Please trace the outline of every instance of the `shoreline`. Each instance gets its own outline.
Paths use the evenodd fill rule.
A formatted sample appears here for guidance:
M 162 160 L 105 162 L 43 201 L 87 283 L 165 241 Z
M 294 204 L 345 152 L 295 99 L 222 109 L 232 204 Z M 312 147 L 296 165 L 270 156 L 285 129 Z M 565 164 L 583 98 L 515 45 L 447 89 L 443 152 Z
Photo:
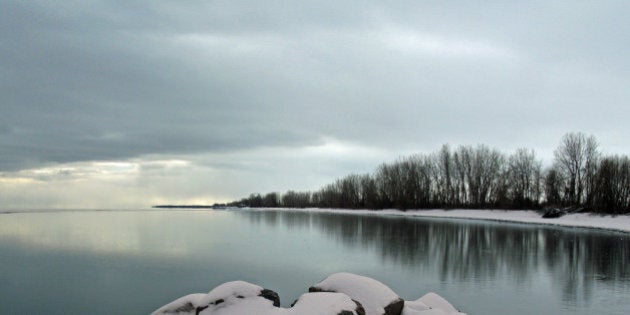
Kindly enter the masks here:
M 376 210 L 357 209 L 359 210 L 343 209 L 303 208 L 241 208 L 250 211 L 289 211 L 350 214 L 362 215 L 435 218 L 473 220 L 527 224 L 546 225 L 559 227 L 592 229 L 596 230 L 623 233 L 630 233 L 630 216 L 626 215 L 620 215 L 616 216 L 608 215 L 599 215 L 587 213 L 579 213 L 567 214 L 559 218 L 551 218 L 545 219 L 537 212 L 533 210 L 487 210 L 465 209 L 455 209 L 447 210 L 441 209 L 411 210 L 403 211 L 394 209 Z
M 473 220 L 522 224 L 532 224 L 571 228 L 579 228 L 611 232 L 630 234 L 630 215 L 603 215 L 588 213 L 577 213 L 567 214 L 559 218 L 542 218 L 541 214 L 533 210 L 509 210 L 495 209 L 491 210 L 469 209 L 434 209 L 412 210 L 403 211 L 394 209 L 375 210 L 359 209 L 354 210 L 337 208 L 330 209 L 324 208 L 252 208 L 248 207 L 240 208 L 231 207 L 221 208 L 196 208 L 187 207 L 181 208 L 174 207 L 168 208 L 120 209 L 78 209 L 16 210 L 0 210 L 0 215 L 30 214 L 43 213 L 112 212 L 156 212 L 173 211 L 192 212 L 215 211 L 287 211 L 329 213 L 378 216 L 417 217 L 464 220 Z

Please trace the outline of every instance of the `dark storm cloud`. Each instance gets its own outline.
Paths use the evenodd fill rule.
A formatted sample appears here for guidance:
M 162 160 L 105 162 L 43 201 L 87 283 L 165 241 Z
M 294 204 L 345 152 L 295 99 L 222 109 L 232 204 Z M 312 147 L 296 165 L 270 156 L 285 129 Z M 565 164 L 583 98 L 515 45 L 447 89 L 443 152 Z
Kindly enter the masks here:
M 5 1 L 0 12 L 0 147 L 0 172 L 51 163 L 132 158 L 149 154 L 187 154 L 230 151 L 260 147 L 296 147 L 320 143 L 326 137 L 395 149 L 414 147 L 433 150 L 443 142 L 468 143 L 482 142 L 510 147 L 516 143 L 535 148 L 555 143 L 564 132 L 574 130 L 603 134 L 612 128 L 629 135 L 626 125 L 629 78 L 628 5 L 624 2 L 546 2 L 521 4 L 474 4 L 351 2 L 180 2 L 160 1 L 132 2 L 65 1 L 60 3 Z

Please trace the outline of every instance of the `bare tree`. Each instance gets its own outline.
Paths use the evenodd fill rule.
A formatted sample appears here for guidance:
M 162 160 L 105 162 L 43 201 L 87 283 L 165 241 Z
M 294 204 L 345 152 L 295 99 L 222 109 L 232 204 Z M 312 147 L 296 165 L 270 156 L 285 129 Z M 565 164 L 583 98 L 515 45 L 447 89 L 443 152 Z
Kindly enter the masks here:
M 602 160 L 596 176 L 593 197 L 593 206 L 591 210 L 598 212 L 613 213 L 624 213 L 630 210 L 630 161 L 627 156 L 620 157 L 616 156 L 613 157 L 607 157 Z
M 455 204 L 455 188 L 453 187 L 454 163 L 451 151 L 449 146 L 444 144 L 438 153 L 431 156 L 432 162 L 434 166 L 431 168 L 432 172 L 433 184 L 435 188 L 434 203 L 442 205 L 449 208 Z
M 498 177 L 501 173 L 505 158 L 500 152 L 494 149 L 490 149 L 484 145 L 479 145 L 475 148 L 468 146 L 460 146 L 453 156 L 456 176 L 455 177 L 458 200 L 459 205 L 478 207 L 486 207 L 490 203 L 494 203 L 493 196 L 497 196 L 494 191 L 498 188 Z
M 519 149 L 507 158 L 503 153 L 483 145 L 473 146 L 460 146 L 452 152 L 447 144 L 433 154 L 421 154 L 399 159 L 392 163 L 381 164 L 373 174 L 351 175 L 339 179 L 313 193 L 289 191 L 282 195 L 271 193 L 264 196 L 254 194 L 230 204 L 239 206 L 266 207 L 282 206 L 289 207 L 362 208 L 376 209 L 391 208 L 403 209 L 437 207 L 482 207 L 523 208 L 538 207 L 544 198 L 549 205 L 585 206 L 592 211 L 611 213 L 623 213 L 630 210 L 630 160 L 626 157 L 608 157 L 600 161 L 600 155 L 596 139 L 592 136 L 587 137 L 581 133 L 567 133 L 555 151 L 555 164 L 542 175 L 540 161 L 536 159 L 534 150 Z
M 280 197 L 278 193 L 274 192 L 270 192 L 265 195 L 262 199 L 262 206 L 265 207 L 272 207 L 270 208 L 278 207 L 280 202 Z
M 378 209 L 380 206 L 380 198 L 376 184 L 376 182 L 372 176 L 368 174 L 360 175 L 359 182 L 360 180 L 360 189 L 361 203 L 360 207 L 370 209 Z
M 517 150 L 514 154 L 510 156 L 508 163 L 508 170 L 507 175 L 510 179 L 511 193 L 511 198 L 516 208 L 537 206 L 541 195 L 541 162 L 536 160 L 534 151 L 522 148 Z
M 469 204 L 469 193 L 470 189 L 469 184 L 470 173 L 471 163 L 471 147 L 460 146 L 453 154 L 453 158 L 455 169 L 454 183 L 455 191 L 455 201 L 456 205 L 461 206 Z
M 555 150 L 554 154 L 558 169 L 562 172 L 566 179 L 566 199 L 572 205 L 577 206 L 581 206 L 591 195 L 594 177 L 599 156 L 598 143 L 594 136 L 587 137 L 582 133 L 568 133 L 563 137 L 559 147 Z
M 303 192 L 287 191 L 282 197 L 282 206 L 286 207 L 301 208 L 305 208 L 311 205 L 311 192 Z
M 566 180 L 563 176 L 562 172 L 556 167 L 551 167 L 553 168 L 548 169 L 545 176 L 544 183 L 545 187 L 544 191 L 547 204 L 556 206 L 563 205 L 565 201 L 564 196 L 565 188 L 564 190 Z
M 340 197 L 341 199 L 341 208 L 358 208 L 360 201 L 360 180 L 359 176 L 355 174 L 351 174 L 341 179 L 342 180 L 337 180 L 336 184 L 338 187 L 338 189 L 341 193 Z

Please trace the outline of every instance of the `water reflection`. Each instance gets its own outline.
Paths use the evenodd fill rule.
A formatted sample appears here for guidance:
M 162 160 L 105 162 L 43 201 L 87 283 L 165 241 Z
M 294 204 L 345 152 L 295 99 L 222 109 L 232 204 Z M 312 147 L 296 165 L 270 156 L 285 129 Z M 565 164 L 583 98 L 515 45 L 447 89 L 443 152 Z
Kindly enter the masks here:
M 533 275 L 547 274 L 554 290 L 561 290 L 563 299 L 573 304 L 588 303 L 593 291 L 599 287 L 621 287 L 625 290 L 630 289 L 630 240 L 627 234 L 601 232 L 589 230 L 475 221 L 369 216 L 363 215 L 277 211 L 249 211 L 240 213 L 249 218 L 252 224 L 264 224 L 274 228 L 283 227 L 291 229 L 315 230 L 351 248 L 361 247 L 374 250 L 384 261 L 410 269 L 426 268 L 436 271 L 442 281 L 489 281 L 509 275 L 516 285 L 531 280 Z
M 3 214 L 0 218 L 0 240 L 43 249 L 88 252 L 105 255 L 127 255 L 163 257 L 185 257 L 195 254 L 202 245 L 206 249 L 212 247 L 212 241 L 224 232 L 226 228 L 212 219 L 227 214 L 218 212 L 187 211 L 188 216 L 182 216 L 181 213 L 164 211 L 128 212 L 89 211 L 73 212 L 59 212 Z M 203 243 L 190 241 L 200 239 L 200 234 L 207 240 Z

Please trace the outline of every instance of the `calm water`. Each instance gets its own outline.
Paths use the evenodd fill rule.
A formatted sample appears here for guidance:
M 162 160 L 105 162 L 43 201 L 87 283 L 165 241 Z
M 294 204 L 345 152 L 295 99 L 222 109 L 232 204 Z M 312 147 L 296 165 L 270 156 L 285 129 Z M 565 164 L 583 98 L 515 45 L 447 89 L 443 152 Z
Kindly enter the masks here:
M 333 272 L 347 271 L 370 276 L 385 283 L 405 299 L 415 299 L 430 291 L 438 292 L 463 311 L 476 314 L 630 314 L 630 238 L 628 234 L 608 233 L 579 229 L 559 228 L 475 221 L 275 211 L 91 211 L 84 212 L 22 213 L 0 214 L 0 314 L 145 314 L 174 299 L 193 292 L 205 292 L 226 281 L 241 279 L 275 290 L 280 294 L 283 305 L 288 305 L 310 286 Z

